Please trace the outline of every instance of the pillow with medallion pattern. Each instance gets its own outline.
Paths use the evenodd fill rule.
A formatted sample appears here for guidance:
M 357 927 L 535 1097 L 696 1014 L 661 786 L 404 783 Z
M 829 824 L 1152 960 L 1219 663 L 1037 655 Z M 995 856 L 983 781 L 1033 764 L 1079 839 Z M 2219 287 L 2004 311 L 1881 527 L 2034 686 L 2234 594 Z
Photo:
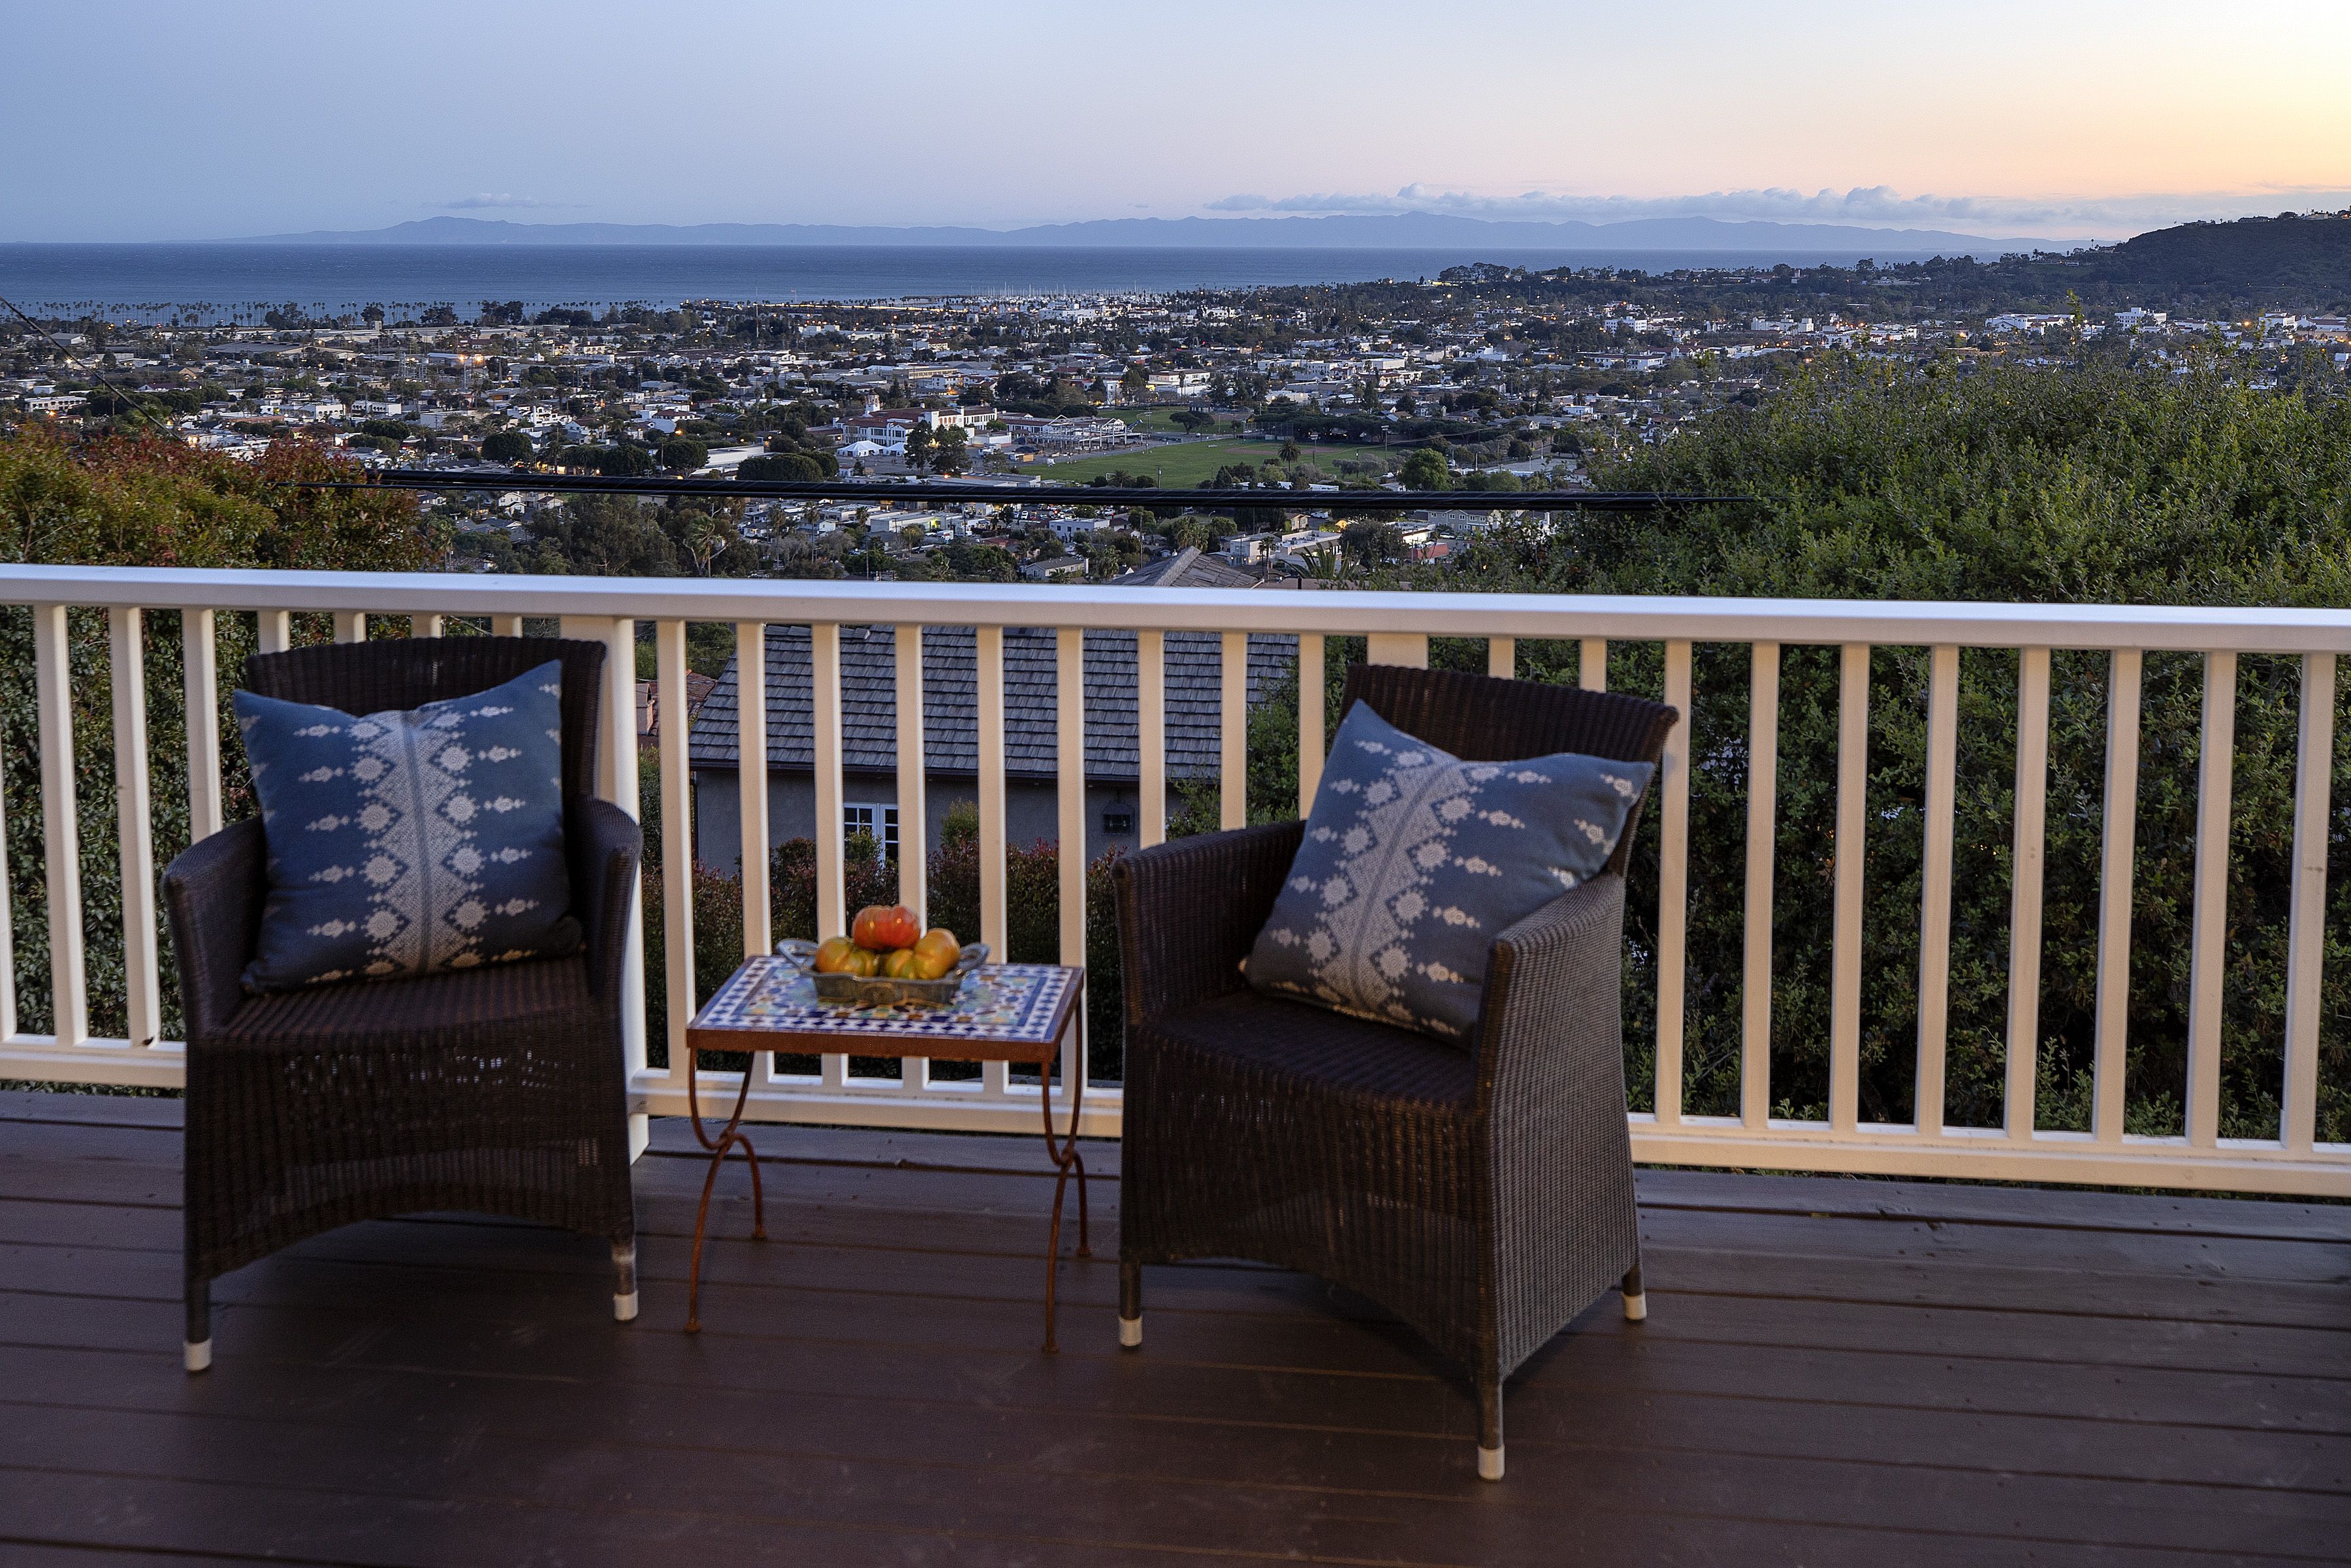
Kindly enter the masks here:
M 1479 1013 L 1489 946 L 1497 935 L 1604 869 L 1653 768 L 1567 752 L 1516 761 L 1464 761 L 1394 727 L 1360 701 L 1349 710 L 1332 745 L 1299 852 L 1247 962 L 1248 979 L 1258 990 L 1467 1043 Z
M 472 695 L 361 716 L 238 691 L 233 699 L 260 803 L 269 883 L 255 956 L 242 976 L 246 990 L 269 993 L 346 981 L 407 977 L 572 952 L 581 931 L 570 913 L 560 778 L 560 663 L 550 661 L 503 685 Z

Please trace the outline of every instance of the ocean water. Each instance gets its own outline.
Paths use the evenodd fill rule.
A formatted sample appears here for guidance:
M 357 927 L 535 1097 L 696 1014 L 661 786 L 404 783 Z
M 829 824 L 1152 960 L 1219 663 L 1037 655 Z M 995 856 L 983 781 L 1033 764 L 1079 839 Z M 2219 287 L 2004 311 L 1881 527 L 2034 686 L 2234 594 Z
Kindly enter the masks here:
M 291 304 L 314 316 L 340 316 L 376 303 L 394 317 L 442 304 L 470 319 L 485 301 L 519 300 L 531 307 L 673 306 L 692 300 L 787 303 L 947 295 L 993 297 L 1146 292 L 1433 277 L 1447 267 L 1481 260 L 1530 267 L 1607 267 L 1657 272 L 1689 267 L 1852 261 L 1851 256 L 1686 252 L 872 246 L 603 246 L 0 244 L 0 295 L 37 316 L 165 319 L 200 310 L 211 320 L 257 319 L 266 308 Z

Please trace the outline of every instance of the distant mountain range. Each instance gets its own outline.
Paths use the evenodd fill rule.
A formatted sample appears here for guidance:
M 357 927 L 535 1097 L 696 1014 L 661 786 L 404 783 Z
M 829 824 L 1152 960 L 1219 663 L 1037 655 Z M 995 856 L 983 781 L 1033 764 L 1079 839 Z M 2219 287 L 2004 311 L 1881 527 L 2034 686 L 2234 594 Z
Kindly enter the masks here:
M 441 215 L 368 231 L 328 231 L 255 236 L 235 243 L 313 245 L 921 246 L 978 247 L 1429 249 L 1715 252 L 1896 256 L 1966 255 L 1986 257 L 2053 246 L 2047 240 L 1989 238 L 1944 231 L 1687 217 L 1647 218 L 1614 223 L 1501 221 L 1417 212 L 1389 215 L 1204 219 L 1121 218 L 999 230 L 955 226 L 861 226 L 786 224 L 639 225 L 594 223 L 531 224 Z

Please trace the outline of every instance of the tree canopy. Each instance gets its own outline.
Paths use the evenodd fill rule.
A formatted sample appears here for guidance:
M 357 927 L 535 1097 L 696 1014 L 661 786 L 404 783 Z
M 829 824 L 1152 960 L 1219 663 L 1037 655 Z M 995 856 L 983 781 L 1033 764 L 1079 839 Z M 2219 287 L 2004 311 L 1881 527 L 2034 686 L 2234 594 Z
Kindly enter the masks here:
M 1593 472 L 1602 488 L 1745 494 L 1754 502 L 1646 516 L 1573 515 L 1554 530 L 1508 528 L 1475 544 L 1447 585 L 1635 594 L 2247 606 L 2351 604 L 2351 398 L 2259 391 L 2220 376 L 2095 364 L 2061 372 L 2007 367 L 1966 374 L 1846 360 L 1820 362 L 1757 410 L 1727 410 L 1670 443 L 1630 449 Z M 2299 660 L 2246 655 L 2238 661 L 2224 1013 L 2223 1135 L 2277 1136 Z M 2182 1106 L 2203 667 L 2200 655 L 2145 655 L 2126 1077 L 2131 1131 L 2178 1132 Z M 2001 1111 L 2018 673 L 2014 650 L 1962 651 L 1947 1113 L 1952 1124 L 1998 1125 Z M 1787 648 L 1782 655 L 1774 929 L 1772 1103 L 1812 1115 L 1825 1103 L 1838 684 L 1835 649 Z M 1862 1116 L 1907 1121 L 1914 1091 L 1928 656 L 1924 648 L 1876 648 L 1871 656 Z M 2042 1127 L 2085 1127 L 2091 1056 L 2109 661 L 2103 652 L 2054 653 L 2043 977 L 2038 1013 Z M 1719 868 L 1740 863 L 1746 835 L 1749 650 L 1701 643 L 1696 651 L 1691 757 L 1688 1107 L 1736 1112 L 1743 936 L 1740 894 Z M 2351 1138 L 2351 822 L 2337 811 L 2331 831 L 2320 1137 Z M 1656 852 L 1653 815 L 1636 852 L 1629 1009 L 1650 1017 Z M 1611 688 L 1659 690 L 1659 649 L 1636 643 L 1610 650 Z M 1573 680 L 1573 645 L 1520 643 L 1523 674 Z M 2336 776 L 2351 762 L 2351 723 L 2337 716 Z M 1482 644 L 1448 656 L 1482 664 Z

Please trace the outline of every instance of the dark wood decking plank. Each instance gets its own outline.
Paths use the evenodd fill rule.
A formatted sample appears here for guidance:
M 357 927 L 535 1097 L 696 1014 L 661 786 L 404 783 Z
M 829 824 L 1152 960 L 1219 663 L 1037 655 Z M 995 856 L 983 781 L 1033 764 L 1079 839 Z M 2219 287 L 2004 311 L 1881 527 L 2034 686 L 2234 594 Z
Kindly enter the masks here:
M 183 1102 L 175 1096 L 10 1090 L 0 1092 L 0 1122 L 63 1122 L 96 1126 L 110 1125 L 160 1127 L 177 1131 L 182 1125 Z
M 1034 1317 L 1015 1311 L 982 1323 L 1004 1336 L 996 1343 L 879 1343 L 860 1337 L 868 1325 L 804 1313 L 758 1333 L 707 1331 L 696 1340 L 649 1326 L 613 1326 L 587 1301 L 533 1319 L 483 1322 L 430 1299 L 392 1293 L 375 1312 L 239 1305 L 220 1312 L 215 1341 L 223 1366 L 292 1364 L 348 1379 L 372 1369 L 414 1367 L 472 1385 L 575 1382 L 689 1390 L 716 1378 L 768 1393 L 945 1401 L 1230 1426 L 1247 1432 L 1287 1424 L 1317 1430 L 1466 1437 L 1475 1428 L 1465 1390 L 1448 1376 L 1311 1375 L 1231 1359 L 1206 1362 L 1111 1351 L 1107 1312 L 1088 1335 L 1065 1328 L 1069 1350 L 1055 1363 L 1033 1352 Z M 1512 1437 L 1768 1454 L 1784 1451 L 1864 1462 L 1888 1459 L 1998 1471 L 2351 1490 L 2351 1440 L 2305 1433 L 2110 1423 L 2068 1416 L 2038 1416 L 1744 1394 L 1740 1362 L 1726 1356 L 1713 1388 L 1682 1389 L 1643 1378 L 1641 1363 L 1628 1357 L 1610 1382 L 1541 1366 L 1510 1386 Z M 175 1366 L 177 1323 L 171 1307 L 0 1296 L 0 1335 L 19 1345 L 153 1346 L 145 1358 L 165 1372 Z M 934 1312 L 982 1314 L 942 1301 Z
M 94 1433 L 149 1421 L 288 1427 L 384 1388 L 371 1416 L 408 1408 L 419 1477 L 483 1425 L 557 1453 L 618 1407 L 631 1415 L 604 1439 L 638 1457 L 664 1409 L 717 1408 L 768 1464 L 737 1515 L 716 1506 L 693 1528 L 831 1550 L 840 1519 L 777 1515 L 771 1470 L 784 1461 L 852 1467 L 856 1485 L 803 1500 L 820 1512 L 851 1496 L 886 1514 L 918 1475 L 955 1491 L 923 1446 L 964 1432 L 1019 1453 L 1009 1487 L 1046 1504 L 1073 1467 L 1113 1524 L 1123 1506 L 1169 1531 L 1110 1552 L 1114 1560 L 1207 1551 L 1249 1535 L 1247 1507 L 1226 1500 L 1223 1521 L 1174 1523 L 1182 1500 L 1294 1486 L 1273 1544 L 1312 1556 L 1479 1549 L 1478 1562 L 1552 1561 L 1575 1527 L 1469 1480 L 1464 1390 L 1398 1325 L 1311 1281 L 1249 1266 L 1151 1270 L 1149 1349 L 1134 1356 L 1109 1350 L 1109 1263 L 1064 1265 L 1064 1356 L 1034 1354 L 1046 1183 L 1029 1140 L 960 1139 L 925 1161 L 920 1138 L 784 1129 L 823 1155 L 770 1166 L 772 1247 L 716 1246 L 700 1341 L 654 1327 L 678 1284 L 697 1161 L 662 1155 L 641 1164 L 648 1321 L 611 1325 L 600 1245 L 509 1223 L 430 1218 L 354 1227 L 222 1281 L 221 1365 L 200 1380 L 177 1373 L 176 1139 L 155 1129 L 18 1119 L 1 1128 L 0 1398 L 82 1386 Z M 2195 1547 L 2294 1553 L 2314 1535 L 2338 1549 L 2351 1454 L 2338 1426 L 2347 1293 L 2326 1271 L 2327 1247 L 2216 1223 L 2132 1228 L 2108 1210 L 2072 1222 L 2105 1268 L 2068 1273 L 2054 1232 L 1988 1211 L 1953 1220 L 1878 1208 L 1795 1208 L 1796 1189 L 1650 1205 L 1653 1322 L 1627 1328 L 1606 1300 L 1511 1385 L 1512 1497 L 1584 1499 L 1577 1512 L 1649 1521 L 1638 1535 L 1582 1538 L 1593 1555 L 1834 1561 L 1983 1561 L 1982 1534 L 2031 1556 L 2130 1561 L 2179 1561 Z M 983 1520 L 968 1538 L 907 1531 L 814 1560 L 1076 1561 L 1053 1542 L 1000 1535 Z M 2234 1314 L 2253 1296 L 2334 1312 L 2325 1323 L 2274 1328 Z M 235 1386 L 264 1402 L 246 1414 L 178 1404 Z M 813 1449 L 758 1448 L 772 1422 Z M 643 1560 L 643 1531 L 632 1521 L 609 1539 Z M 1377 1518 L 1332 1498 L 1387 1492 Z M 1115 1227 L 1107 1200 L 1094 1217 L 1106 1251 Z M 2137 1281 L 2142 1300 L 2123 1311 L 2112 1287 Z M 0 1521 L 16 1476 L 0 1470 Z
M 2351 1333 L 2147 1320 L 2120 1331 L 2109 1321 L 2053 1314 L 1704 1295 L 1656 1286 L 1651 1320 L 1635 1329 L 1624 1324 L 1606 1301 L 1575 1325 L 1578 1334 L 1638 1333 L 1648 1340 L 1921 1354 L 1936 1356 L 2307 1377 L 2351 1378 Z M 304 1257 L 443 1268 L 543 1270 L 601 1282 L 608 1266 L 596 1244 L 502 1221 L 448 1215 L 347 1228 L 303 1244 Z M 1257 1315 L 1251 1357 L 1298 1366 L 1353 1364 L 1366 1353 L 1389 1352 L 1376 1365 L 1407 1369 L 1426 1362 L 1391 1335 L 1365 1343 L 1332 1343 L 1326 1326 L 1334 1316 L 1385 1322 L 1385 1313 L 1290 1276 L 1189 1266 L 1149 1270 L 1155 1347 L 1217 1336 L 1230 1307 L 1207 1320 L 1182 1309 L 1189 1289 L 1171 1297 L 1171 1279 L 1232 1274 L 1296 1286 Z M 172 1211 L 0 1200 L 0 1243 L 142 1250 L 164 1255 L 176 1270 L 181 1224 Z M 713 1246 L 705 1270 L 710 1280 L 794 1289 L 800 1273 L 738 1240 Z M 653 1321 L 683 1310 L 679 1260 L 648 1239 L 646 1268 Z M 1002 1255 L 1027 1259 L 1040 1238 L 1014 1228 Z M 34 1270 L 19 1282 L 43 1289 L 57 1288 Z
M 190 1552 L 176 1548 L 166 1551 L 120 1550 L 79 1544 L 63 1544 L 33 1541 L 9 1533 L 7 1525 L 0 1523 L 0 1563 L 9 1568 L 170 1568 L 175 1564 L 198 1564 L 204 1568 L 237 1568 L 241 1565 L 272 1564 L 276 1568 L 340 1568 L 317 1559 L 267 1558 L 240 1553 Z
M 725 1239 L 714 1244 L 705 1264 L 710 1281 L 801 1287 L 854 1270 L 861 1289 L 936 1295 L 943 1269 L 954 1266 L 960 1290 L 1014 1302 L 1034 1300 L 1040 1290 L 1041 1220 L 1016 1218 L 952 1223 L 955 1253 L 902 1253 L 886 1245 L 914 1227 L 894 1222 L 879 1237 L 862 1213 L 846 1220 L 849 1232 L 868 1238 L 865 1249 L 811 1244 L 802 1232 L 824 1233 L 825 1211 L 779 1208 L 771 1249 Z M 1800 1323 L 1813 1306 L 1835 1306 L 1845 1318 L 1872 1312 L 1900 1326 L 1902 1313 L 1926 1312 L 1938 1327 L 1931 1336 L 1902 1325 L 1893 1331 L 1902 1343 L 1877 1346 L 1954 1354 L 1999 1354 L 2002 1338 L 2029 1344 L 2034 1359 L 2064 1359 L 2062 1344 L 2112 1343 L 2110 1320 L 2075 1317 L 2085 1304 L 2079 1291 L 2065 1291 L 2054 1312 L 2033 1314 L 1995 1310 L 1973 1295 L 1952 1309 L 1779 1300 L 1756 1294 L 1757 1267 L 1746 1263 L 1730 1271 L 1731 1294 L 1690 1296 L 1690 1310 L 1709 1315 L 1713 1333 L 1751 1343 L 1750 1319 L 1769 1313 Z M 426 1221 L 347 1229 L 304 1244 L 301 1258 L 387 1260 L 466 1271 L 482 1264 L 600 1279 L 606 1265 L 596 1244 L 522 1227 Z M 1148 1296 L 1157 1308 L 1301 1313 L 1318 1322 L 1332 1313 L 1381 1315 L 1311 1281 L 1267 1270 L 1151 1270 Z M 2341 1374 L 2351 1353 L 2351 1333 L 2342 1332 L 2341 1293 L 2323 1292 L 2313 1300 L 2321 1328 L 2270 1329 L 2143 1317 L 2136 1321 L 2178 1323 L 2165 1332 L 2183 1345 L 2225 1334 L 2253 1337 L 2258 1356 L 2291 1352 L 2291 1368 L 2300 1374 Z M 157 1248 L 165 1268 L 142 1271 L 136 1257 L 96 1258 L 81 1284 L 120 1277 L 120 1290 L 158 1300 L 177 1295 L 177 1270 Z M 1703 1255 L 1693 1267 L 1667 1267 L 1652 1255 L 1653 1287 L 1663 1295 L 1687 1296 L 1725 1272 L 1719 1260 Z M 1064 1265 L 1063 1290 L 1071 1304 L 1107 1303 L 1115 1286 L 1098 1260 Z M 684 1249 L 675 1239 L 652 1233 L 643 1241 L 648 1279 L 655 1284 L 683 1281 Z M 1799 1289 L 1855 1294 L 1855 1282 L 1880 1272 L 1842 1263 Z M 1660 1314 L 1657 1333 L 1680 1333 L 1679 1311 Z M 1923 1265 L 1903 1262 L 1896 1283 L 1917 1276 Z M 37 1270 L 45 1260 L 27 1255 L 16 1271 Z M 52 1206 L 23 1205 L 35 1217 L 55 1212 Z M 140 1224 L 154 1228 L 166 1217 L 142 1213 Z M 2206 1291 L 2198 1291 L 2189 1304 L 2202 1313 Z M 506 1293 L 502 1285 L 475 1287 L 488 1295 Z M 768 1256 L 775 1246 L 793 1253 L 789 1260 Z M 48 1258 L 47 1267 L 68 1267 L 68 1260 Z M 2059 1339 L 2059 1354 L 2041 1343 Z M 1970 1330 L 1973 1344 L 1954 1343 Z
M 1637 1174 L 1642 1204 L 1658 1208 L 1897 1219 L 2044 1229 L 2095 1229 L 2351 1244 L 2351 1207 L 2267 1198 L 2110 1193 L 2065 1188 L 1646 1169 Z M 1037 1139 L 1027 1135 L 948 1134 L 765 1123 L 753 1128 L 775 1157 L 815 1163 L 1045 1176 Z M 178 1099 L 0 1092 L 0 1122 L 46 1122 L 177 1132 L 183 1104 Z M 697 1149 L 684 1119 L 664 1117 L 652 1122 L 653 1153 L 691 1158 Z M 1119 1146 L 1111 1140 L 1083 1141 L 1090 1169 L 1114 1184 L 1119 1170 Z
M 1643 1169 L 1636 1176 L 1643 1206 L 1728 1213 L 1750 1212 L 1869 1218 L 1878 1218 L 2042 1229 L 2122 1230 L 2351 1243 L 2351 1206 L 2258 1197 L 2227 1197 L 1998 1186 L 1957 1182 L 1911 1182 L 1865 1178 L 1769 1176 L 1732 1172 Z
M 453 1409 L 432 1376 L 346 1372 L 356 1396 L 325 1406 L 311 1394 L 319 1379 L 267 1368 L 237 1388 L 220 1384 L 179 1399 L 196 1409 L 68 1410 L 0 1434 L 0 1465 L 120 1471 L 216 1484 L 263 1476 L 314 1491 L 488 1500 L 573 1511 L 684 1486 L 733 1510 L 765 1508 L 802 1522 L 935 1524 L 944 1505 L 956 1528 L 1013 1535 L 1046 1488 L 1064 1533 L 1179 1550 L 1213 1550 L 1242 1524 L 1254 1546 L 1282 1555 L 1365 1559 L 1383 1550 L 1424 1562 L 1474 1544 L 1473 1562 L 1540 1562 L 1567 1520 L 1615 1519 L 1606 1535 L 1628 1544 L 1647 1519 L 1731 1516 L 1797 1527 L 1830 1524 L 2013 1541 L 2304 1554 L 2351 1524 L 2351 1500 L 2140 1488 L 2126 1511 L 2092 1506 L 2110 1484 L 1938 1472 L 1892 1488 L 1882 1467 L 1714 1455 L 1703 1468 L 1585 1447 L 1570 1456 L 1519 1444 L 1525 1486 L 1495 1497 L 1476 1482 L 1459 1439 L 1368 1442 L 1312 1433 L 1267 1434 L 1246 1466 L 1226 1440 L 1162 1425 L 1089 1417 L 1040 1421 L 1033 1412 L 944 1412 L 896 1422 L 855 1402 L 714 1391 L 691 1407 L 649 1391 L 499 1385 Z M 1332 1485 L 1332 1448 L 1378 1449 L 1370 1485 Z
M 2223 1279 L 2351 1284 L 2351 1243 L 2294 1241 L 2196 1234 L 2033 1228 L 1908 1220 L 1651 1209 L 1640 1213 L 1645 1248 L 1701 1245 L 1719 1253 L 1814 1258 L 1873 1257 L 1928 1259 L 1959 1266 L 1980 1264 L 2068 1271 L 2124 1272 L 2156 1278 Z
M 1959 1358 L 1927 1339 L 1890 1349 L 1685 1343 L 1625 1329 L 1612 1300 L 1584 1316 L 1612 1331 L 1599 1335 L 1568 1330 L 1518 1380 L 1529 1390 L 1555 1381 L 1580 1385 L 1583 1395 L 1606 1392 L 1604 1367 L 1636 1356 L 1645 1386 L 1701 1389 L 1736 1363 L 1745 1393 L 1761 1396 L 2072 1415 L 2092 1410 L 2105 1418 L 2351 1432 L 2351 1383 L 2192 1370 L 2116 1369 L 1983 1354 Z M 763 1248 L 710 1278 L 720 1284 L 791 1292 L 786 1302 L 769 1299 L 749 1310 L 796 1333 L 824 1332 L 869 1343 L 939 1343 L 940 1296 L 954 1298 L 949 1312 L 969 1324 L 960 1267 L 946 1277 L 930 1270 L 928 1294 L 877 1297 L 855 1272 L 798 1283 L 790 1259 Z M 1249 1324 L 1185 1322 L 1185 1337 L 1203 1356 L 1287 1370 L 1316 1370 L 1324 1358 L 1286 1355 L 1286 1348 L 1330 1337 L 1328 1322 L 1285 1322 L 1286 1333 L 1270 1335 Z M 308 1251 L 277 1260 L 286 1293 L 222 1290 L 223 1301 L 306 1301 L 348 1290 L 355 1301 L 377 1287 L 376 1265 L 314 1258 Z M 988 1297 L 987 1333 L 946 1335 L 946 1343 L 976 1350 L 1023 1345 L 1034 1333 L 1041 1262 L 1006 1293 Z M 1378 1332 L 1347 1336 L 1347 1371 L 1422 1375 L 1436 1365 L 1408 1333 Z M 683 1305 L 684 1248 L 657 1239 L 641 1247 L 641 1278 Z M 1102 1266 L 1069 1263 L 1064 1272 L 1086 1277 L 1094 1289 L 1072 1300 L 1071 1311 L 1108 1306 Z M 725 1308 L 714 1294 L 706 1314 L 713 1322 Z M 567 1283 L 559 1288 L 574 1300 L 589 1293 Z M 1184 1321 L 1164 1312 L 1154 1322 Z

